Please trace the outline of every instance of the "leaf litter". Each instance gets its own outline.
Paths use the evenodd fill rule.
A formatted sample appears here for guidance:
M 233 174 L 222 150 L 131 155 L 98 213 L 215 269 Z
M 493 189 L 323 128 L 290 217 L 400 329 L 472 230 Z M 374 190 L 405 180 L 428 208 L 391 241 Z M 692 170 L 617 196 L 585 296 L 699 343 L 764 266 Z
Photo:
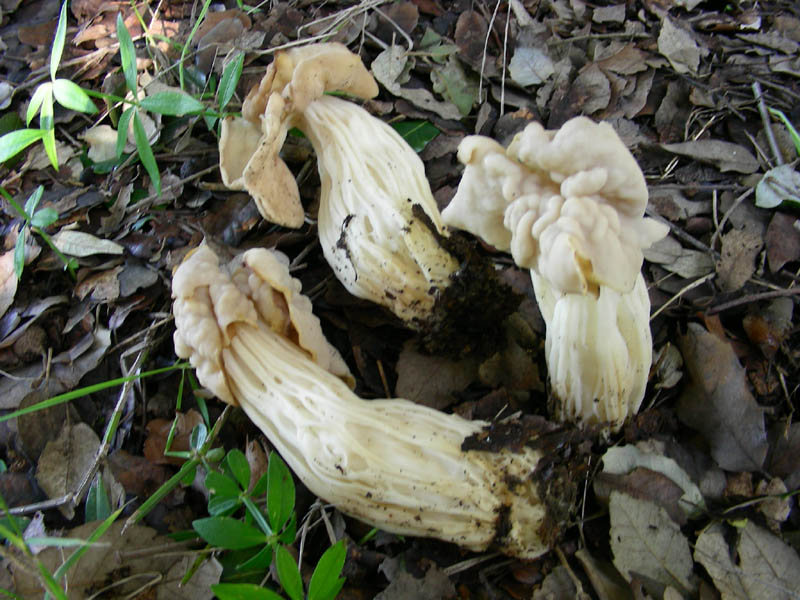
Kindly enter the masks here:
M 550 555 L 531 564 L 492 562 L 458 571 L 445 568 L 466 558 L 452 547 L 380 534 L 348 555 L 348 597 L 405 597 L 401 589 L 447 597 L 555 597 L 577 593 L 571 571 L 599 598 L 686 595 L 705 598 L 712 585 L 725 598 L 795 597 L 798 517 L 792 494 L 800 485 L 796 403 L 800 357 L 793 317 L 800 252 L 796 210 L 796 153 L 783 121 L 760 117 L 751 83 L 762 82 L 762 100 L 797 124 L 799 16 L 775 2 L 720 11 L 696 0 L 600 6 L 565 0 L 478 5 L 417 0 L 380 5 L 292 6 L 277 3 L 260 13 L 232 10 L 208 14 L 190 45 L 189 86 L 218 77 L 235 52 L 245 52 L 243 79 L 231 101 L 233 111 L 270 58 L 251 51 L 295 42 L 309 34 L 331 34 L 359 49 L 382 86 L 380 116 L 410 118 L 431 127 L 418 140 L 437 198 L 446 203 L 458 185 L 457 141 L 478 130 L 506 143 L 531 118 L 554 128 L 578 113 L 610 120 L 644 167 L 651 190 L 650 211 L 671 223 L 672 236 L 647 251 L 644 272 L 657 314 L 651 324 L 658 356 L 643 409 L 611 450 L 600 442 L 594 461 L 604 467 L 588 479 L 582 514 L 602 515 L 569 530 L 560 560 Z M 8 411 L 121 373 L 121 351 L 140 342 L 143 330 L 168 318 L 170 270 L 204 235 L 235 248 L 269 245 L 303 258 L 297 269 L 306 289 L 316 289 L 315 307 L 345 356 L 352 356 L 371 394 L 390 392 L 487 420 L 514 411 L 546 415 L 547 390 L 535 305 L 524 316 L 532 331 L 515 322 L 501 352 L 479 363 L 454 363 L 412 352 L 413 340 L 394 323 L 331 291 L 327 268 L 313 244 L 313 225 L 296 233 L 263 226 L 249 198 L 223 191 L 213 170 L 215 141 L 198 119 L 143 120 L 158 152 L 163 192 L 159 199 L 146 171 L 134 160 L 102 168 L 103 159 L 115 159 L 118 110 L 109 120 L 89 123 L 70 111 L 57 115 L 60 170 L 54 172 L 40 144 L 0 171 L 3 186 L 23 198 L 41 182 L 60 219 L 46 231 L 79 261 L 78 279 L 73 281 L 42 238 L 29 234 L 23 277 L 13 277 L 13 237 L 20 217 L 4 204 L 0 340 L 0 406 Z M 203 422 L 195 393 L 184 393 L 188 406 L 161 410 L 154 398 L 175 397 L 179 379 L 167 376 L 135 385 L 103 477 L 116 480 L 141 503 L 178 469 L 182 460 L 164 458 L 163 449 L 175 414 L 180 415 L 176 448 L 185 449 L 192 430 Z M 3 456 L 12 472 L 0 474 L 0 489 L 24 504 L 39 501 L 26 475 L 80 451 L 53 451 L 67 431 L 100 430 L 114 394 L 97 393 L 65 409 L 20 418 L 16 447 L 10 441 Z M 63 71 L 86 88 L 125 91 L 115 67 L 116 15 L 96 0 L 74 0 Z M 175 2 L 157 12 L 137 13 L 131 5 L 118 7 L 136 41 L 141 85 L 180 89 L 170 67 L 179 60 L 166 38 L 185 43 L 194 23 L 191 3 Z M 50 1 L 41 22 L 28 25 L 31 7 L 4 3 L 3 58 L 12 111 L 24 115 L 31 70 L 46 65 L 58 6 Z M 203 503 L 189 487 L 174 490 L 153 520 L 164 532 L 205 514 Z M 156 597 L 205 597 L 221 571 L 212 559 L 182 592 L 166 582 L 154 586 Z M 311 220 L 319 187 L 309 153 L 299 145 L 288 161 L 300 179 Z M 115 524 L 106 536 L 122 556 L 143 541 L 167 543 L 136 526 L 120 537 Z M 44 529 L 85 538 L 90 529 L 74 529 L 83 512 L 68 521 L 48 510 Z M 234 418 L 226 445 L 237 448 L 256 433 Z M 183 576 L 189 564 L 169 559 L 152 567 L 172 581 Z M 148 361 L 160 365 L 175 360 L 168 341 L 153 345 Z M 263 451 L 247 448 L 252 470 L 265 469 Z M 388 579 L 375 565 L 389 558 L 402 563 Z M 101 582 L 109 573 L 88 562 L 88 579 Z M 538 574 L 522 583 L 512 575 L 523 567 Z M 777 155 L 766 134 L 770 120 L 780 147 Z M 75 492 L 62 481 L 47 496 Z M 87 435 L 86 460 L 100 437 Z M 350 521 L 336 531 L 359 532 Z M 76 595 L 88 589 L 75 579 Z

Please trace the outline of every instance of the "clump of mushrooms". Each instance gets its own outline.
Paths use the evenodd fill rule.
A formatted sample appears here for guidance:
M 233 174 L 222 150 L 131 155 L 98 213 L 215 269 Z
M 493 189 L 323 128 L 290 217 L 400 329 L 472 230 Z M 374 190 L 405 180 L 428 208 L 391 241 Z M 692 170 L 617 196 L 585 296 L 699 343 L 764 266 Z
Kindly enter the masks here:
M 477 235 L 500 250 L 510 252 L 518 266 L 530 269 L 534 289 L 546 326 L 546 359 L 556 418 L 588 424 L 607 423 L 610 430 L 619 430 L 627 417 L 636 413 L 643 399 L 652 358 L 652 344 L 649 326 L 650 302 L 641 272 L 642 250 L 667 234 L 666 226 L 644 217 L 648 194 L 644 177 L 632 155 L 610 125 L 579 117 L 566 122 L 559 130 L 549 131 L 533 122 L 515 137 L 507 150 L 489 138 L 478 136 L 465 137 L 458 150 L 458 159 L 467 166 L 457 193 L 442 215 L 445 223 Z
M 300 227 L 304 214 L 296 182 L 279 154 L 289 129 L 296 126 L 308 137 L 316 153 L 322 188 L 318 218 L 318 231 L 324 255 L 345 288 L 354 295 L 385 305 L 406 322 L 423 322 L 431 315 L 439 291 L 447 287 L 460 264 L 439 242 L 446 234 L 420 159 L 395 130 L 354 103 L 324 92 L 336 90 L 365 99 L 376 96 L 379 88 L 359 57 L 337 42 L 298 47 L 277 54 L 259 85 L 251 90 L 243 105 L 242 118 L 227 118 L 222 125 L 220 141 L 221 174 L 226 187 L 247 190 L 255 199 L 262 216 L 271 222 L 290 227 Z
M 225 402 L 240 406 L 269 439 L 299 478 L 313 492 L 345 513 L 393 533 L 440 538 L 477 551 L 492 547 L 517 557 L 534 558 L 549 549 L 573 505 L 575 493 L 574 461 L 578 455 L 571 438 L 540 419 L 492 425 L 483 421 L 470 421 L 401 399 L 363 400 L 351 391 L 352 378 L 338 353 L 325 339 L 318 320 L 311 312 L 311 302 L 300 293 L 300 283 L 289 275 L 285 256 L 265 249 L 251 249 L 224 266 L 205 244 L 189 254 L 173 275 L 176 353 L 196 366 L 199 381 Z

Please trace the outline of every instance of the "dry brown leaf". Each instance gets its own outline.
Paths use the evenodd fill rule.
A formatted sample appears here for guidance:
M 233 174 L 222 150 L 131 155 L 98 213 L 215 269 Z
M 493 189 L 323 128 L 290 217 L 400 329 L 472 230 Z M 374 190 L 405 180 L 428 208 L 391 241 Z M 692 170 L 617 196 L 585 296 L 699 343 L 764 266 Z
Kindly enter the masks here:
M 675 71 L 682 74 L 688 73 L 697 74 L 700 58 L 703 53 L 691 33 L 675 24 L 669 17 L 665 16 L 662 21 L 661 30 L 658 39 L 658 49 L 661 54 L 668 59 Z
M 756 268 L 755 260 L 764 245 L 760 236 L 744 230 L 733 229 L 721 237 L 721 253 L 720 260 L 716 262 L 717 281 L 723 292 L 733 292 L 741 289 L 754 273 Z
M 690 380 L 678 403 L 678 415 L 681 421 L 701 433 L 709 444 L 712 456 L 721 468 L 731 471 L 752 471 L 759 470 L 765 459 L 768 447 L 762 410 L 747 387 L 745 370 L 740 364 L 730 344 L 707 331 L 699 324 L 691 323 L 685 336 L 680 337 L 679 344 Z
M 75 295 L 82 300 L 90 294 L 92 300 L 99 303 L 111 301 L 118 299 L 120 294 L 120 285 L 118 277 L 124 268 L 123 264 L 113 268 L 101 271 L 87 277 L 75 286 Z
M 772 218 L 767 229 L 765 242 L 768 262 L 770 270 L 774 273 L 778 271 L 788 262 L 794 262 L 800 260 L 800 231 L 793 225 L 799 220 L 796 216 L 781 212 L 776 212 Z
M 741 145 L 720 140 L 706 139 L 672 144 L 662 144 L 662 148 L 670 152 L 684 156 L 713 165 L 723 172 L 733 171 L 748 174 L 759 170 L 759 163 L 751 153 Z
M 0 255 L 0 317 L 2 317 L 13 303 L 17 288 L 18 280 L 15 273 L 14 264 L 14 251 L 11 250 Z
M 36 475 L 38 482 L 49 498 L 54 499 L 76 491 L 79 484 L 94 462 L 96 453 L 100 445 L 100 440 L 96 433 L 85 423 L 65 426 L 58 437 L 46 445 L 38 461 Z M 67 519 L 72 519 L 74 515 L 74 505 L 67 503 L 58 508 Z
M 456 361 L 441 357 L 420 354 L 412 343 L 406 343 L 400 354 L 396 367 L 398 377 L 395 390 L 396 395 L 433 408 L 442 409 L 452 404 L 455 399 L 454 394 L 462 391 L 477 378 L 477 360 L 469 358 Z
M 145 441 L 143 450 L 144 456 L 154 464 L 182 464 L 184 459 L 168 456 L 164 454 L 169 433 L 173 425 L 173 420 L 161 419 L 154 419 L 147 423 L 146 430 L 148 436 Z M 190 449 L 190 436 L 194 427 L 203 423 L 203 417 L 194 408 L 185 413 L 176 413 L 177 422 L 175 426 L 175 433 L 169 451 L 186 451 Z

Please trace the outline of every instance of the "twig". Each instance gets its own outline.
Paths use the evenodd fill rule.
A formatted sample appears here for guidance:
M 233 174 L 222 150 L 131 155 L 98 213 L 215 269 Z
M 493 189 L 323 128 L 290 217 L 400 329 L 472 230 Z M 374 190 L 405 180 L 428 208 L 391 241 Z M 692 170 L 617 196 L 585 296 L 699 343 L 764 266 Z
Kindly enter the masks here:
M 730 216 L 737 207 L 747 198 L 753 193 L 755 188 L 750 188 L 736 198 L 728 210 L 724 213 L 723 217 L 711 238 L 710 243 L 710 247 L 713 249 L 716 243 L 716 241 L 722 230 L 726 224 Z
M 655 311 L 650 315 L 650 322 L 654 319 L 665 309 L 687 292 L 701 285 L 712 278 L 717 274 L 715 272 L 711 272 L 700 278 L 690 283 L 681 289 Z
M 795 295 L 800 295 L 800 287 L 796 287 L 787 289 L 748 295 L 742 297 L 728 302 L 711 307 L 705 314 L 711 315 L 740 306 L 764 300 Z
M 784 164 L 783 157 L 771 126 L 771 120 L 764 99 L 760 82 L 756 81 L 752 85 L 753 93 L 757 101 L 757 105 L 768 142 L 776 163 L 780 165 Z

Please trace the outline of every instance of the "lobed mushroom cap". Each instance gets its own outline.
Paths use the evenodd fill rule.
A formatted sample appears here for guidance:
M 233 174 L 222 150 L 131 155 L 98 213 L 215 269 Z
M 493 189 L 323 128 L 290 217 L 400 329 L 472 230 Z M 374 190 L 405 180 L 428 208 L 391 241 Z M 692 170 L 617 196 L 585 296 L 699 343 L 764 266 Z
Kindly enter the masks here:
M 304 214 L 296 182 L 290 170 L 280 157 L 280 151 L 295 120 L 311 102 L 320 98 L 328 91 L 340 91 L 363 98 L 375 97 L 378 92 L 377 84 L 358 56 L 339 43 L 324 43 L 294 48 L 278 53 L 259 84 L 251 89 L 242 106 L 242 117 L 228 117 L 222 122 L 219 145 L 220 167 L 223 183 L 231 189 L 246 190 L 252 195 L 262 216 L 269 221 L 283 226 L 297 228 L 303 224 Z
M 530 123 L 513 141 L 503 156 L 498 145 L 487 138 L 471 137 L 465 139 L 459 149 L 459 158 L 467 167 L 456 196 L 443 213 L 446 224 L 467 229 L 503 250 L 510 251 L 518 265 L 535 270 L 559 291 L 566 293 L 597 293 L 599 286 L 608 286 L 620 292 L 632 290 L 643 260 L 642 249 L 667 234 L 666 226 L 644 217 L 647 200 L 647 189 L 644 177 L 635 160 L 610 125 L 578 117 L 567 122 L 558 131 L 547 131 L 539 123 Z
M 190 253 L 174 272 L 172 287 L 176 325 L 174 340 L 177 355 L 188 359 L 196 368 L 199 382 L 226 403 L 236 404 L 221 360 L 224 349 L 230 345 L 235 333 L 235 325 L 241 323 L 255 326 L 260 322 L 302 349 L 319 366 L 344 380 L 352 387 L 354 380 L 339 352 L 327 342 L 317 317 L 313 315 L 311 301 L 301 293 L 301 283 L 289 275 L 287 258 L 278 252 L 260 248 L 249 250 L 226 265 L 220 265 L 216 254 L 205 244 Z

